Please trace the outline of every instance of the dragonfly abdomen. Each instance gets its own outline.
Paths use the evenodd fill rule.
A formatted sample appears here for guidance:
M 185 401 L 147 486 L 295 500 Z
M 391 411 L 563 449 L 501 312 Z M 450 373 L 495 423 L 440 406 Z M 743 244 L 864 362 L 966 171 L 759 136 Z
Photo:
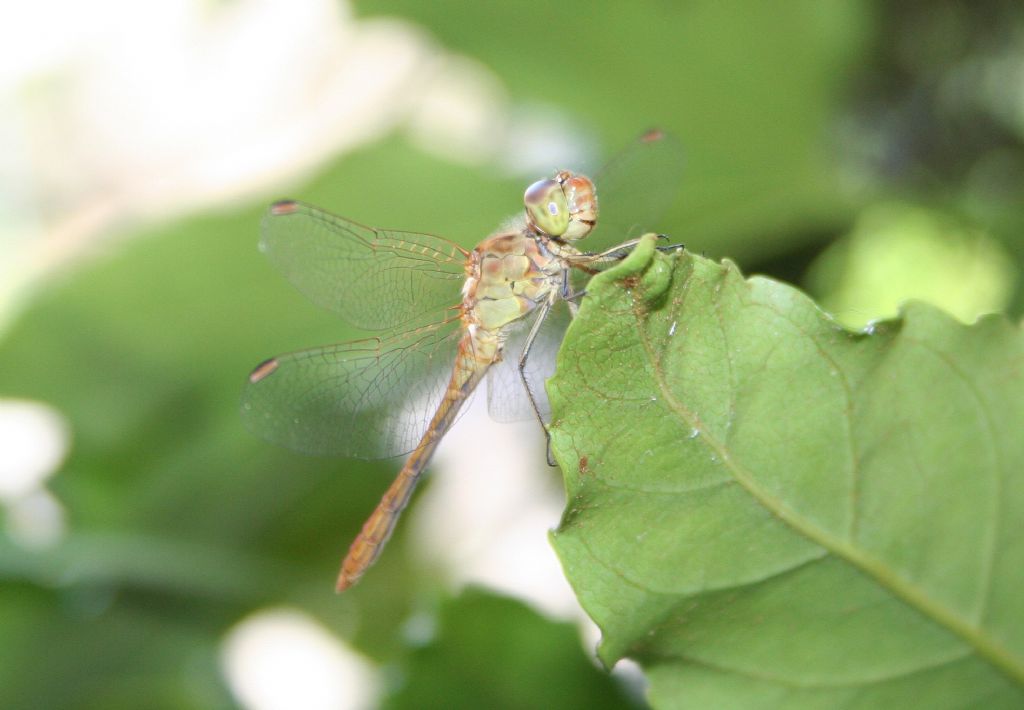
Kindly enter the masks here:
M 460 342 L 456 362 L 444 396 L 426 431 L 352 544 L 343 562 L 335 588 L 339 593 L 354 585 L 377 558 L 391 535 L 401 513 L 407 505 L 418 481 L 444 435 L 453 424 L 462 405 L 479 383 L 489 367 L 499 356 L 497 334 L 485 331 L 479 331 L 473 334 L 467 333 Z

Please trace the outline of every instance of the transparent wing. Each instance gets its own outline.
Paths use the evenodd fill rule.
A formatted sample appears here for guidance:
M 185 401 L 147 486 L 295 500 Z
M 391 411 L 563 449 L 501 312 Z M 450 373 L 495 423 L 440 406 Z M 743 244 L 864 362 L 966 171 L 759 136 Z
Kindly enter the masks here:
M 466 276 L 464 266 L 468 253 L 456 244 L 432 235 L 373 229 L 297 201 L 283 201 L 272 205 L 263 220 L 260 247 L 295 287 L 315 303 L 339 314 L 356 327 L 368 330 L 387 330 L 404 324 L 441 321 L 451 314 L 444 313 L 460 303 L 460 287 Z
M 418 444 L 442 398 L 453 366 L 461 330 L 458 318 L 383 338 L 371 338 L 287 354 L 264 362 L 252 372 L 242 398 L 242 417 L 250 431 L 272 442 L 306 453 L 351 456 L 361 458 L 382 458 L 410 452 Z
M 587 252 L 602 251 L 649 231 L 661 231 L 666 227 L 659 222 L 679 195 L 684 165 L 684 153 L 681 145 L 671 135 L 659 130 L 651 130 L 639 137 L 605 165 L 593 178 L 597 190 L 599 211 L 596 229 L 576 246 Z
M 503 359 L 488 370 L 488 410 L 491 417 L 500 422 L 535 420 L 536 416 L 518 371 L 518 363 L 528 334 L 533 322 L 533 318 L 525 318 L 510 325 L 510 333 L 505 345 Z M 568 307 L 564 301 L 558 301 L 551 309 L 532 345 L 525 369 L 527 380 L 546 422 L 550 416 L 550 408 L 544 384 L 555 372 L 556 355 L 571 319 Z

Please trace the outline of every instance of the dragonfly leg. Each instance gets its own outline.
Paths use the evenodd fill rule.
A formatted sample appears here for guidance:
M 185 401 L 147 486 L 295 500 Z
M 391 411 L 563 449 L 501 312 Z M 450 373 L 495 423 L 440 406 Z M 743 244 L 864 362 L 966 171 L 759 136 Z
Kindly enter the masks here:
M 582 289 L 578 291 L 573 291 L 571 286 L 569 269 L 564 269 L 562 273 L 562 282 L 559 293 L 561 299 L 565 301 L 569 308 L 571 317 L 575 318 L 578 313 L 579 307 L 579 300 L 586 295 L 586 289 Z M 598 273 L 594 269 L 593 273 Z
M 602 264 L 620 260 L 626 257 L 639 243 L 641 238 L 635 238 L 601 252 L 583 252 L 578 256 L 569 260 L 575 265 Z M 682 243 L 658 246 L 657 250 L 663 252 L 672 252 L 685 247 Z M 660 233 L 655 236 L 660 240 L 669 240 L 668 236 Z
M 525 340 L 524 345 L 519 357 L 517 367 L 520 378 L 526 390 L 532 408 L 544 432 L 546 443 L 546 454 L 548 463 L 551 467 L 556 465 L 551 453 L 550 443 L 551 439 L 549 430 L 526 375 L 526 364 L 528 360 L 530 351 L 538 333 L 553 304 L 553 300 L 549 298 L 539 307 L 539 311 Z
M 686 248 L 684 243 L 676 243 L 675 244 L 663 245 L 656 247 L 657 250 L 664 253 L 669 253 Z M 662 234 L 657 234 L 658 238 L 666 240 L 670 237 L 666 235 Z
M 625 258 L 636 246 L 640 242 L 640 238 L 636 238 L 625 242 L 608 249 L 601 252 L 584 252 L 569 259 L 571 263 L 585 265 L 613 262 Z

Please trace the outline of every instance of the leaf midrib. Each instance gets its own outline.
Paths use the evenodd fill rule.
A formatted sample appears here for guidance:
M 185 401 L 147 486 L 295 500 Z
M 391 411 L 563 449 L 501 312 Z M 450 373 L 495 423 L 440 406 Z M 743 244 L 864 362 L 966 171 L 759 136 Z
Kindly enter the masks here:
M 796 532 L 862 571 L 891 593 L 965 641 L 981 656 L 1016 682 L 1024 685 L 1024 660 L 1017 657 L 1012 652 L 957 616 L 954 612 L 933 599 L 917 586 L 903 579 L 881 561 L 863 552 L 812 523 L 788 507 L 785 503 L 758 484 L 752 473 L 734 460 L 728 448 L 705 428 L 696 414 L 676 399 L 666 380 L 658 359 L 643 327 L 640 314 L 634 313 L 638 337 L 651 365 L 652 377 L 665 402 L 684 424 L 684 431 L 699 428 L 703 433 L 702 439 L 718 454 L 722 463 L 743 488 L 770 512 Z

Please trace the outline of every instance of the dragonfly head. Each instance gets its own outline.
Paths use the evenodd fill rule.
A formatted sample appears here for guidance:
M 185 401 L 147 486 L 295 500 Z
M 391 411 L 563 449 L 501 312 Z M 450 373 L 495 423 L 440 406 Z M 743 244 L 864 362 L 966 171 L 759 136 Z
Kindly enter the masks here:
M 541 233 L 569 241 L 575 241 L 587 236 L 596 224 L 598 209 L 595 185 L 588 177 L 561 170 L 554 178 L 537 181 L 528 187 L 524 195 L 524 201 L 527 221 L 530 227 Z

